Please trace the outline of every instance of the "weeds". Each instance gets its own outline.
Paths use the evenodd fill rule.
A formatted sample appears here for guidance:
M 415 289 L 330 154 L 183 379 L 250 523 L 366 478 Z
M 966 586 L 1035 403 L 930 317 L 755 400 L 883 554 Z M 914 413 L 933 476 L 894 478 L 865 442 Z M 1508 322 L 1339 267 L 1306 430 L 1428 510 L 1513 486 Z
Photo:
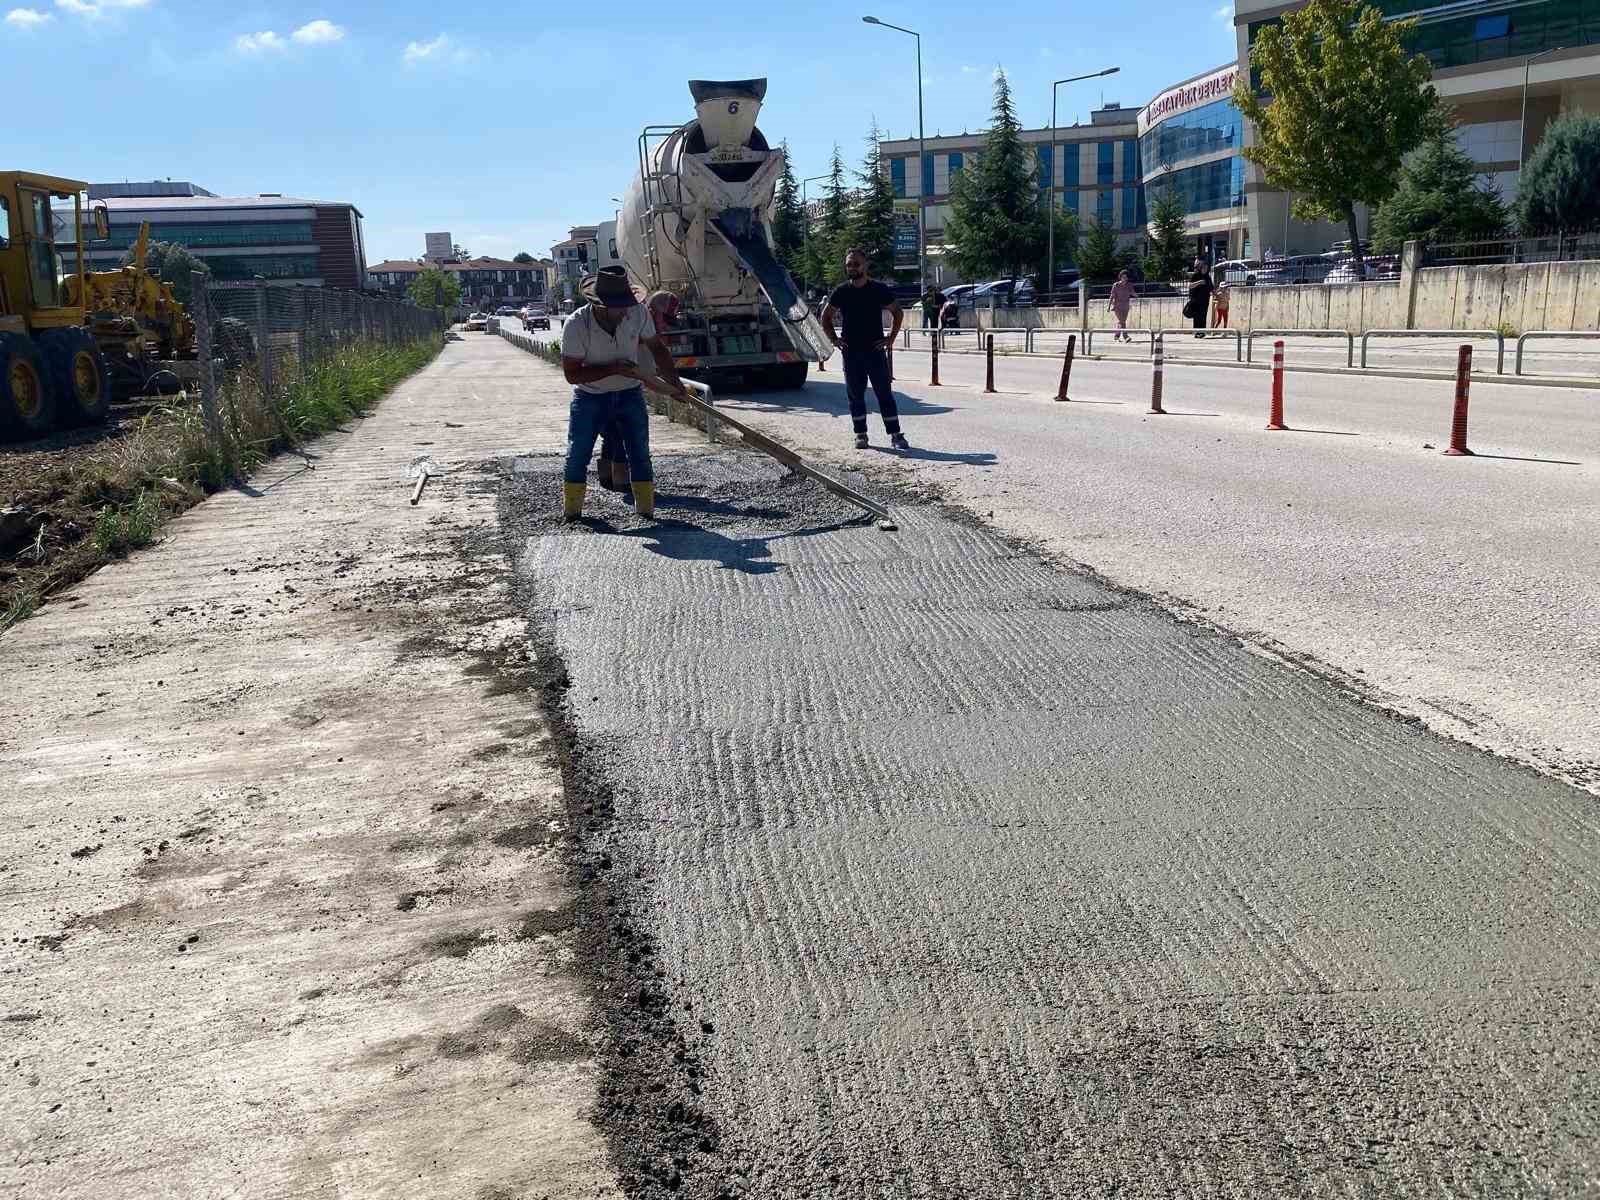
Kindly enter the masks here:
M 30 590 L 23 590 L 13 595 L 6 607 L 0 611 L 0 633 L 7 631 L 10 627 L 31 615 L 37 608 L 40 601 L 37 592 Z
M 152 542 L 163 515 L 162 505 L 153 490 L 146 489 L 139 492 L 132 504 L 118 508 L 108 506 L 102 509 L 91 533 L 91 541 L 101 553 L 110 556 L 123 556 L 130 550 L 148 545 Z

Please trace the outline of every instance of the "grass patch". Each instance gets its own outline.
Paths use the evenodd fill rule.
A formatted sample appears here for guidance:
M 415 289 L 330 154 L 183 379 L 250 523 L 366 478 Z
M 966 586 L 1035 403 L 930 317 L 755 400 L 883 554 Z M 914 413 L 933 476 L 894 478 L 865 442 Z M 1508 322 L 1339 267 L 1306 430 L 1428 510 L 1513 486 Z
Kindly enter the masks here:
M 216 430 L 209 430 L 197 399 L 191 395 L 150 411 L 127 435 L 82 448 L 65 465 L 54 463 L 30 476 L 15 497 L 0 497 L 0 503 L 27 503 L 44 516 L 37 542 L 0 566 L 0 633 L 32 613 L 46 596 L 83 578 L 104 563 L 154 541 L 165 521 L 213 492 L 244 478 L 274 454 L 365 415 L 389 390 L 436 358 L 445 342 L 441 331 L 396 345 L 357 339 L 330 342 L 302 367 L 287 356 L 279 356 L 268 396 L 260 360 L 219 376 Z

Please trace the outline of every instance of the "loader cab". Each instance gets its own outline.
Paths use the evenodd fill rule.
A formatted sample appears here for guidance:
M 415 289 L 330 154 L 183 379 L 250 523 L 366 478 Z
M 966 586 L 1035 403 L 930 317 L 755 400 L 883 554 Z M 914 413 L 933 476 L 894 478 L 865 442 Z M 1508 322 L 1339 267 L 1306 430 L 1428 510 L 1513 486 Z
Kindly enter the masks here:
M 0 305 L 6 317 L 18 317 L 25 328 L 57 328 L 83 324 L 83 310 L 68 298 L 67 276 L 78 273 L 78 262 L 68 264 L 63 260 L 62 245 L 71 246 L 75 258 L 81 255 L 84 183 L 77 181 L 19 172 L 0 172 L 0 222 L 5 234 L 0 246 Z

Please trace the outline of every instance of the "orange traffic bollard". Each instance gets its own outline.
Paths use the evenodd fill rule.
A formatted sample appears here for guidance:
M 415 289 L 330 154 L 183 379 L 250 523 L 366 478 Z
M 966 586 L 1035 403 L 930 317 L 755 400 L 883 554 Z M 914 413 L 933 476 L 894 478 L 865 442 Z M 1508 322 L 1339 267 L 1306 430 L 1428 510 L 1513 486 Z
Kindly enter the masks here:
M 1076 334 L 1069 335 L 1064 359 L 1056 401 L 1069 401 L 1068 390 L 1071 369 L 1075 352 Z
M 1442 453 L 1451 456 L 1472 456 L 1473 452 L 1467 446 L 1468 409 L 1472 351 L 1470 344 L 1463 344 L 1459 347 L 1455 397 L 1450 444 Z
M 1271 400 L 1269 422 L 1265 429 L 1271 431 L 1287 430 L 1283 416 L 1283 388 L 1284 344 L 1283 340 L 1276 340 L 1273 346 Z

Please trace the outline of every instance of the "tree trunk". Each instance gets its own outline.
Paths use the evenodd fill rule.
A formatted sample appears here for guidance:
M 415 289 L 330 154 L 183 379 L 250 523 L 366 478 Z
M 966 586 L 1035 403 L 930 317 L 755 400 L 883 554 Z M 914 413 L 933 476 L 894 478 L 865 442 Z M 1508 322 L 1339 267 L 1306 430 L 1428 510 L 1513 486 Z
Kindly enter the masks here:
M 1347 205 L 1345 214 L 1347 227 L 1349 233 L 1356 277 L 1359 280 L 1364 278 L 1363 258 L 1357 225 L 1357 220 L 1353 205 Z

